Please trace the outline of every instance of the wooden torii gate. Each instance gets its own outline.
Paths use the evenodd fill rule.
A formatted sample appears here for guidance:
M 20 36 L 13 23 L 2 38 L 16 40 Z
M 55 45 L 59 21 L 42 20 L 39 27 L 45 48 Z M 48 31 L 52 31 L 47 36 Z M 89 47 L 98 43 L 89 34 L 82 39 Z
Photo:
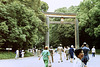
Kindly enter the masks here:
M 48 12 L 44 12 L 44 13 L 46 17 L 46 22 L 48 26 L 48 30 L 49 28 L 49 24 L 52 24 L 50 23 L 55 24 L 75 24 L 75 48 L 79 48 L 79 34 L 78 25 L 78 21 L 76 17 L 76 14 L 68 13 L 69 14 L 60 13 Z M 46 36 L 45 45 L 49 47 L 49 29 L 46 33 Z M 61 21 L 51 21 L 50 22 L 49 17 L 57 17 L 61 18 Z M 64 22 L 64 18 L 74 18 L 76 20 L 72 22 Z

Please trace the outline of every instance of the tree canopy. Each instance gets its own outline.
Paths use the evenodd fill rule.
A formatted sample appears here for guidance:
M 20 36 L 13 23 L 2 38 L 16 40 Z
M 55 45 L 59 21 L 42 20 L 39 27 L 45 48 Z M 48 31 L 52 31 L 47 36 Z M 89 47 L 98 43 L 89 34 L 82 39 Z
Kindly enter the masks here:
M 2 1 L 0 4 L 0 40 L 1 38 L 0 42 L 4 44 L 2 46 L 0 43 L 0 46 L 5 47 L 13 47 L 13 49 L 17 49 L 19 48 L 23 49 L 32 48 L 35 44 L 35 46 L 40 43 L 43 43 L 44 42 L 44 38 L 46 26 L 47 25 L 43 22 L 45 22 L 45 18 L 44 14 L 40 12 L 40 9 L 39 11 L 35 11 L 33 7 L 33 10 L 30 6 L 30 9 L 26 4 L 22 4 L 22 3 L 24 0 L 21 3 L 20 0 L 18 1 L 14 1 L 10 0 L 11 2 L 6 1 Z M 40 8 L 39 6 L 38 8 Z

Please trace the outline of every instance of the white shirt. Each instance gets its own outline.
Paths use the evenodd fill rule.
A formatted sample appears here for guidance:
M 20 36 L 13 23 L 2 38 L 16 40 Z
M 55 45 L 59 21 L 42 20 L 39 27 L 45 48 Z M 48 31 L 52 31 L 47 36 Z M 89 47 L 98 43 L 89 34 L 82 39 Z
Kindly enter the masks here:
M 16 50 L 16 54 L 19 55 L 19 50 Z
M 62 53 L 63 48 L 62 47 L 58 47 L 58 53 Z
M 73 66 L 74 67 L 84 67 L 84 63 L 78 58 L 75 58 L 75 60 Z
M 92 53 L 95 53 L 95 48 L 92 48 Z

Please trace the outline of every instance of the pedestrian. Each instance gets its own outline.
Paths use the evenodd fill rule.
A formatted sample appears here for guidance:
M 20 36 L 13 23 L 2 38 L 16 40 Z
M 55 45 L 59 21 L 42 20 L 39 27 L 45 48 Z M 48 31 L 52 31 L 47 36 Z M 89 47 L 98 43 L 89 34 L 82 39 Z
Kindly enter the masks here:
M 85 67 L 85 64 L 81 61 L 84 55 L 83 50 L 81 49 L 76 49 L 74 53 L 75 53 L 76 58 L 74 62 L 73 67 Z
M 52 45 L 49 50 L 52 60 L 52 64 L 54 61 L 53 57 L 54 51 Z
M 57 49 L 59 56 L 60 54 L 60 60 L 59 62 L 58 60 L 58 64 L 61 60 L 61 62 L 63 62 L 62 57 L 62 52 L 63 50 L 62 45 L 61 43 Z
M 69 48 L 68 45 L 65 51 L 66 55 L 66 60 L 68 60 L 69 56 Z
M 74 48 L 73 47 L 75 46 L 71 45 L 71 48 L 69 50 L 70 58 L 70 62 L 73 63 L 74 53 Z
M 42 52 L 41 56 L 39 57 L 39 61 L 43 55 L 43 59 L 45 66 L 46 67 L 48 67 L 48 64 L 50 61 L 51 63 L 50 57 L 50 53 L 48 49 L 48 46 L 45 46 L 44 50 Z M 48 61 L 49 61 L 49 62 L 48 62 Z
M 16 50 L 15 54 L 16 53 L 15 59 L 18 59 L 19 57 L 19 50 Z
M 66 53 L 65 50 L 66 52 L 66 47 L 64 45 L 64 58 L 66 58 Z
M 19 52 L 19 56 L 21 59 L 22 56 L 21 52 L 22 54 L 22 50 L 20 48 Z
M 57 53 L 57 49 L 56 47 L 54 52 Z
M 25 53 L 23 49 L 21 53 L 22 55 L 22 59 L 24 57 L 24 53 Z
M 39 48 L 37 51 L 37 55 L 39 58 L 41 53 L 39 52 L 41 52 Z
M 33 57 L 35 54 L 34 48 L 33 47 L 32 51 Z
M 93 47 L 92 50 L 92 57 L 95 57 L 96 50 L 94 45 Z
M 85 42 L 83 43 L 84 47 L 82 48 L 84 53 L 84 58 L 83 56 L 82 61 L 85 65 L 85 67 L 87 67 L 87 63 L 89 59 L 89 55 L 88 54 L 90 50 L 88 46 L 87 48 L 87 43 Z

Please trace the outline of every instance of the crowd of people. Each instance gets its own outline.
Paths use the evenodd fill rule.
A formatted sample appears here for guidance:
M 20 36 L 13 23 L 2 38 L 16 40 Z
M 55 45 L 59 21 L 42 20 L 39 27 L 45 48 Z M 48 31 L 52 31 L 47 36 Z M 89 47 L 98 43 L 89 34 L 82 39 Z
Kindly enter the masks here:
M 73 45 L 69 46 L 71 47 L 67 46 L 65 48 L 65 45 L 63 49 L 62 44 L 59 45 L 57 49 L 54 50 L 52 46 L 50 48 L 46 46 L 45 47 L 43 51 L 41 52 L 41 56 L 39 57 L 39 61 L 40 59 L 43 55 L 43 60 L 45 64 L 45 67 L 49 67 L 48 66 L 51 62 L 54 63 L 54 56 L 53 58 L 54 53 L 58 53 L 59 54 L 59 58 L 58 63 L 63 62 L 62 56 L 63 56 L 62 54 L 64 53 L 64 58 L 67 60 L 70 60 L 71 63 L 75 63 L 73 65 L 73 67 L 87 67 L 87 63 L 89 60 L 89 53 L 90 49 L 88 44 L 85 42 L 84 42 L 82 46 L 80 47 L 82 48 L 75 49 Z M 95 58 L 96 49 L 95 51 L 95 47 L 94 45 L 92 49 L 91 50 L 93 58 L 94 56 Z M 51 67 L 51 65 L 49 66 Z
M 54 56 L 53 58 L 54 54 L 54 53 L 58 53 L 59 54 L 59 58 L 58 63 L 63 62 L 62 56 L 63 56 L 62 54 L 64 54 L 64 58 L 65 59 L 67 60 L 65 61 L 70 60 L 71 63 L 74 63 L 73 67 L 87 67 L 87 63 L 89 60 L 89 53 L 90 49 L 88 44 L 85 42 L 84 42 L 81 47 L 82 48 L 75 49 L 74 45 L 68 46 L 64 46 L 64 47 L 63 49 L 62 44 L 59 45 L 57 49 L 54 49 L 51 45 L 50 48 L 47 46 L 44 47 L 44 50 L 36 49 L 29 50 L 29 52 L 33 53 L 33 55 L 37 55 L 39 57 L 39 61 L 40 59 L 43 55 L 43 62 L 44 60 L 45 67 L 48 67 L 49 64 L 49 67 L 51 67 L 51 62 L 54 63 Z M 16 50 L 16 54 L 15 59 L 18 59 L 19 57 L 23 58 L 24 56 L 25 51 L 23 50 Z M 96 50 L 94 45 L 92 49 L 91 48 L 92 57 L 95 57 Z

